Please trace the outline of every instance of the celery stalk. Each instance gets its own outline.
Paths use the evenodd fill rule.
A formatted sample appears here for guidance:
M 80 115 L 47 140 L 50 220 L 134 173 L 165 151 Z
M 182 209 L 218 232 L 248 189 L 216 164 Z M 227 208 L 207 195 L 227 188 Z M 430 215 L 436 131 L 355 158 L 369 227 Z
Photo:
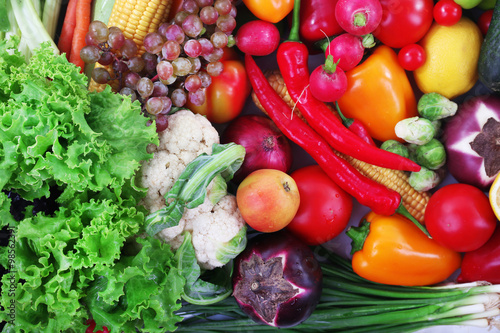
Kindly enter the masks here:
M 44 4 L 42 18 L 42 22 L 51 38 L 54 39 L 57 27 L 61 6 L 63 0 L 46 0 Z
M 38 14 L 32 1 L 30 0 L 10 0 L 11 7 L 15 17 L 19 30 L 21 33 L 21 38 L 26 44 L 30 52 L 39 47 L 42 42 L 49 42 L 54 51 L 54 54 L 59 54 L 58 48 L 54 41 L 49 34 L 43 24 L 41 19 Z M 28 59 L 30 55 L 25 54 Z
M 111 14 L 111 12 L 115 2 L 115 0 L 96 0 L 93 2 L 92 13 L 92 20 L 97 20 L 107 24 L 109 22 L 109 18 Z

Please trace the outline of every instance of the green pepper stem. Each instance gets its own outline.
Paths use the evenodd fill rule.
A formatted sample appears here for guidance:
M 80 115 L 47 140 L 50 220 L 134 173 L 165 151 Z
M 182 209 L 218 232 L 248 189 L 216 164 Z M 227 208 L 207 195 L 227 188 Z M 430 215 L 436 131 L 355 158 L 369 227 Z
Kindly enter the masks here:
M 337 112 L 341 118 L 342 122 L 343 122 L 344 126 L 348 128 L 350 126 L 351 126 L 354 121 L 354 119 L 345 117 L 341 111 L 337 101 L 335 101 L 335 108 Z
M 398 213 L 401 215 L 402 215 L 410 220 L 426 235 L 430 238 L 432 238 L 428 231 L 427 230 L 416 218 L 412 216 L 410 212 L 406 209 L 401 200 L 401 202 L 397 209 L 396 208 L 396 213 Z
M 294 0 L 293 16 L 292 23 L 289 35 L 288 41 L 291 41 L 300 42 L 299 27 L 300 29 L 300 4 L 301 0 Z
M 363 220 L 360 225 L 361 226 L 355 227 L 351 227 L 346 231 L 346 235 L 352 239 L 351 246 L 351 251 L 350 253 L 351 255 L 358 251 L 363 249 L 363 246 L 366 239 L 370 231 L 370 223 L 365 220 Z

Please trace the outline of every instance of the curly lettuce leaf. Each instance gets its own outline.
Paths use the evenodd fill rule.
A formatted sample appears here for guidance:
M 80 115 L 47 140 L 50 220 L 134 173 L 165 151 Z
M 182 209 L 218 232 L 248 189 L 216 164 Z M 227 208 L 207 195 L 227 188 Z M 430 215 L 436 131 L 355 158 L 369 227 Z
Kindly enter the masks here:
M 87 291 L 86 303 L 89 310 L 98 327 L 105 326 L 112 332 L 136 332 L 136 329 L 142 332 L 159 333 L 175 330 L 176 324 L 183 318 L 173 313 L 181 308 L 180 297 L 184 286 L 185 280 L 177 266 L 174 254 L 169 245 L 153 238 L 137 238 L 136 242 L 142 247 L 136 255 L 123 256 L 119 262 L 112 267 L 100 269 L 99 275 Z
M 158 144 L 158 137 L 154 126 L 146 126 L 148 120 L 142 114 L 138 103 L 111 92 L 110 88 L 98 93 L 89 93 L 86 88 L 87 78 L 63 56 L 55 56 L 47 45 L 42 45 L 27 63 L 16 49 L 16 38 L 0 41 L 0 226 L 9 226 L 15 229 L 15 263 L 10 273 L 3 276 L 0 303 L 5 310 L 0 312 L 0 320 L 7 322 L 3 332 L 85 332 L 89 311 L 85 302 L 90 286 L 107 271 L 119 272 L 120 267 L 125 267 L 124 246 L 130 238 L 144 231 L 145 208 L 138 204 L 145 195 L 145 190 L 135 186 L 134 178 L 142 160 L 152 158 L 146 148 L 149 143 Z M 11 190 L 27 200 L 48 197 L 54 187 L 62 193 L 56 200 L 60 207 L 53 214 L 33 213 L 33 206 L 26 208 L 24 219 L 15 220 L 10 211 L 11 202 L 6 192 Z M 158 296 L 157 300 L 127 308 L 130 319 L 139 316 L 152 327 L 152 317 L 156 320 L 161 305 L 173 311 L 177 308 L 174 301 L 180 299 L 175 294 Z M 156 253 L 148 253 L 156 257 L 135 270 L 133 279 L 143 279 L 157 273 L 148 266 L 160 267 L 175 283 L 183 284 L 169 268 L 177 266 Z M 15 304 L 15 322 L 9 322 L 9 304 Z M 4 267 L 9 264 L 7 251 L 2 250 L 0 262 Z M 164 320 L 178 321 L 176 316 Z M 134 305 L 134 296 L 127 301 Z
M 2 170 L 0 188 L 14 190 L 29 200 L 48 196 L 52 185 L 64 186 L 64 197 L 70 198 L 76 193 L 86 190 L 99 191 L 108 186 L 119 187 L 139 169 L 140 161 L 151 158 L 145 147 L 151 143 L 158 143 L 155 126 L 146 126 L 148 119 L 142 115 L 139 103 L 112 92 L 110 87 L 100 93 L 89 93 L 87 89 L 87 78 L 63 56 L 55 56 L 47 45 L 43 44 L 41 48 L 36 50 L 27 64 L 19 53 L 9 54 L 14 42 L 0 41 L 0 81 L 7 84 L 0 89 L 0 148 L 0 163 Z
M 16 333 L 26 328 L 31 332 L 65 331 L 72 327 L 79 332 L 85 331 L 85 321 L 88 317 L 88 311 L 82 301 L 87 293 L 87 289 L 102 272 L 116 265 L 122 258 L 124 244 L 128 239 L 142 230 L 146 211 L 138 202 L 144 193 L 134 189 L 132 179 L 124 185 L 121 191 L 86 192 L 76 196 L 52 216 L 41 214 L 27 216 L 19 222 L 11 220 L 16 229 L 15 240 L 15 298 L 9 292 L 9 288 L 3 288 L 0 301 L 2 305 L 10 304 L 12 299 L 16 304 L 16 322 L 9 329 Z M 8 216 L 9 205 L 6 200 L 0 207 L 0 216 Z M 8 320 L 8 312 L 0 312 L 0 319 Z M 6 276 L 1 280 L 8 285 Z M 2 194 L 0 200 L 7 196 Z

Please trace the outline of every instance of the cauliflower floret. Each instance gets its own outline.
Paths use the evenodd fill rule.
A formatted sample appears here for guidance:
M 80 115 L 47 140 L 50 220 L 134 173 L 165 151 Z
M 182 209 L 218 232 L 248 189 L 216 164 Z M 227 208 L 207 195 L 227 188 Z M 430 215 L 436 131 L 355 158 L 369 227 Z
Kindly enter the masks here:
M 166 206 L 164 196 L 171 188 L 187 165 L 199 155 L 203 153 L 211 154 L 213 143 L 219 143 L 220 139 L 217 131 L 205 117 L 187 110 L 181 110 L 168 117 L 168 127 L 163 131 L 159 133 L 159 146 L 150 145 L 149 151 L 153 153 L 154 157 L 143 164 L 142 167 L 141 186 L 148 189 L 147 195 L 141 203 L 151 212 L 156 211 Z
M 179 231 L 176 227 L 164 229 L 158 233 L 159 237 L 170 244 L 175 249 L 179 248 L 182 243 L 184 238 L 182 232 L 187 231 L 192 234 L 192 241 L 198 263 L 203 269 L 212 269 L 216 267 L 221 267 L 243 250 L 246 244 L 246 223 L 242 217 L 237 206 L 235 196 L 230 194 L 223 197 L 217 204 L 213 205 L 206 196 L 204 203 L 198 207 L 186 210 L 179 224 L 183 224 L 183 229 L 172 238 L 175 233 Z
M 167 129 L 159 134 L 160 146 L 149 146 L 150 152 L 154 153 L 153 158 L 142 165 L 141 186 L 148 189 L 146 196 L 141 202 L 145 207 L 151 213 L 166 207 L 165 195 L 173 186 L 187 165 L 202 153 L 211 154 L 213 144 L 221 142 L 217 131 L 205 117 L 185 110 L 169 116 Z M 217 190 L 214 178 L 207 188 L 207 194 L 203 204 L 191 209 L 185 209 L 183 216 L 177 226 L 161 230 L 156 236 L 171 245 L 173 249 L 179 248 L 184 240 L 183 235 L 186 231 L 192 233 L 192 241 L 199 266 L 205 269 L 211 269 L 222 266 L 242 251 L 246 245 L 246 225 L 237 206 L 235 196 L 226 193 L 215 205 L 210 199 L 212 194 Z

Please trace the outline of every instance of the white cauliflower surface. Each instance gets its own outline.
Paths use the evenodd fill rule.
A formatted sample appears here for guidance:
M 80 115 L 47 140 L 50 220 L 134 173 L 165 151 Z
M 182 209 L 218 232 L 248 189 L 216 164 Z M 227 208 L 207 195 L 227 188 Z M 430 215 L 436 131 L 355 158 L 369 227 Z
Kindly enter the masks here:
M 184 109 L 169 116 L 167 129 L 159 134 L 160 146 L 150 146 L 150 152 L 154 153 L 154 158 L 144 163 L 142 167 L 141 186 L 148 189 L 147 194 L 141 203 L 152 213 L 165 207 L 165 195 L 172 187 L 187 165 L 202 153 L 211 154 L 212 150 L 212 145 L 220 141 L 218 132 L 205 117 Z M 182 234 L 186 231 L 190 232 L 198 263 L 203 269 L 210 269 L 223 266 L 230 258 L 224 261 L 225 245 L 235 238 L 241 237 L 242 228 L 246 228 L 246 224 L 239 211 L 234 195 L 228 194 L 223 197 L 214 205 L 210 200 L 210 191 L 214 182 L 212 181 L 208 188 L 204 203 L 197 207 L 185 210 L 182 218 L 177 226 L 164 229 L 156 235 L 176 249 L 182 244 L 184 238 Z M 239 246 L 235 250 L 239 251 L 235 256 L 244 249 Z M 241 245 L 247 244 L 242 241 Z
M 147 197 L 143 200 L 143 205 L 151 212 L 156 211 L 166 206 L 164 196 L 172 187 L 188 163 L 195 159 L 200 154 L 205 153 L 210 154 L 212 150 L 212 144 L 220 142 L 219 134 L 207 119 L 203 116 L 187 110 L 181 110 L 168 117 L 168 127 L 159 134 L 159 146 L 151 145 L 149 151 L 154 153 L 154 158 L 145 162 L 142 168 L 142 175 L 141 182 L 142 186 L 148 189 Z

